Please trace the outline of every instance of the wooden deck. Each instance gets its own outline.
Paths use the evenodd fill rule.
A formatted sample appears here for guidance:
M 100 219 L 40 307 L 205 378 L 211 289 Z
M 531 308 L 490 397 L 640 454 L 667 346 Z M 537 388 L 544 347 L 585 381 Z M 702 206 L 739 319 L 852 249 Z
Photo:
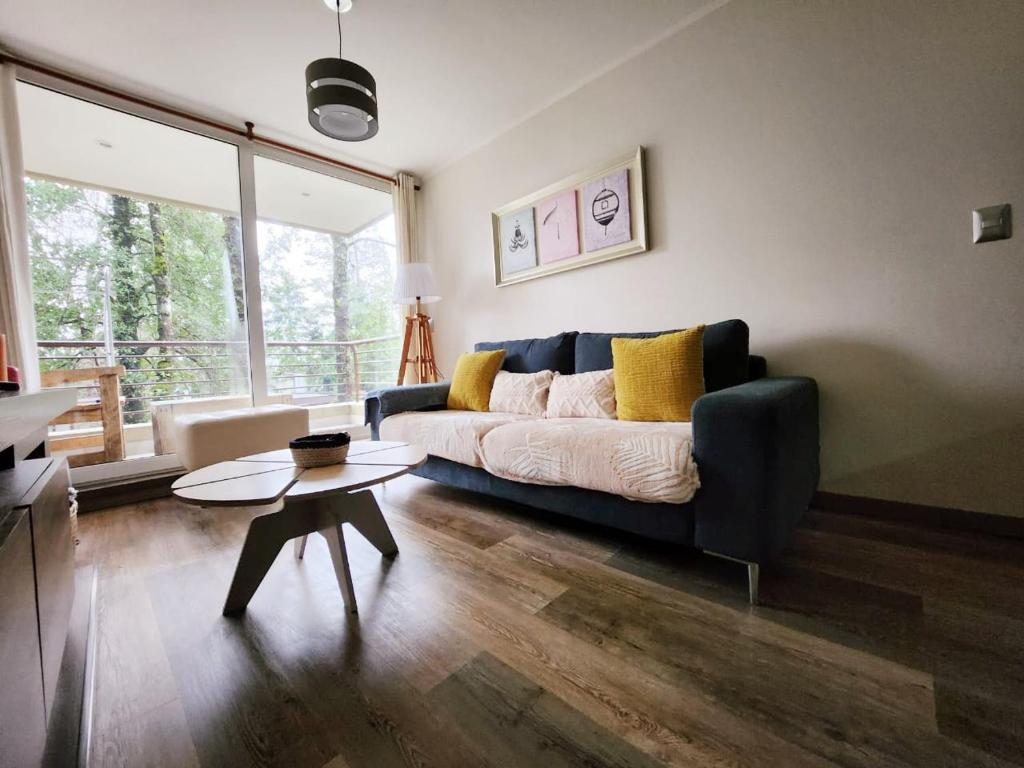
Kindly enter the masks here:
M 762 607 L 747 606 L 745 569 L 728 562 L 636 542 L 578 525 L 557 524 L 524 509 L 406 476 L 376 492 L 402 552 L 391 563 L 353 532 L 348 538 L 359 616 L 346 615 L 325 543 L 314 536 L 301 563 L 286 546 L 242 618 L 224 619 L 220 611 L 251 511 L 240 509 L 197 510 L 169 499 L 82 516 L 80 558 L 99 564 L 99 650 L 93 761 L 94 766 L 522 766 L 1008 766 L 1024 761 L 1024 543 L 812 512 L 779 567 L 762 572 Z

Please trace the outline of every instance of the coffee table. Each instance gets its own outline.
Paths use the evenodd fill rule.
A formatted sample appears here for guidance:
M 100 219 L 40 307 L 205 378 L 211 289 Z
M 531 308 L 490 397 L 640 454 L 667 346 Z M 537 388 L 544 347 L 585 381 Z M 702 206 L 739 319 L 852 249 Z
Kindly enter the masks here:
M 295 557 L 302 559 L 308 534 L 317 532 L 326 539 L 345 606 L 352 614 L 357 612 L 342 524 L 349 523 L 386 557 L 394 557 L 399 550 L 370 487 L 402 475 L 424 464 L 428 453 L 419 446 L 394 441 L 356 441 L 351 444 L 347 460 L 341 464 L 305 469 L 295 466 L 288 449 L 266 452 L 201 468 L 179 478 L 172 486 L 173 495 L 187 504 L 204 507 L 219 507 L 276 505 L 272 511 L 256 516 L 250 523 L 224 607 L 224 616 L 244 611 L 286 541 L 295 539 Z

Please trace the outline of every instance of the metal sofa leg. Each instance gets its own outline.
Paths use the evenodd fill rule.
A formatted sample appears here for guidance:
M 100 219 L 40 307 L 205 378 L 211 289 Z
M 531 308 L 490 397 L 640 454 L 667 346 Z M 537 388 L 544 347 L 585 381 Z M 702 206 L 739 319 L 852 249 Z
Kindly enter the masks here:
M 706 554 L 723 559 L 742 564 L 747 566 L 748 579 L 749 599 L 750 605 L 759 605 L 759 564 L 708 550 L 703 550 Z
M 759 565 L 756 563 L 747 563 L 748 572 L 749 592 L 749 601 L 751 605 L 759 605 Z

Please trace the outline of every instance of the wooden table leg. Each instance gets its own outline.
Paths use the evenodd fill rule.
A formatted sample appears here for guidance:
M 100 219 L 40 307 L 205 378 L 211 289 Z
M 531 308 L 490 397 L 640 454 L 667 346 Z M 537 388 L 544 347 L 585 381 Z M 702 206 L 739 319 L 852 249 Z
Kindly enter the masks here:
M 248 530 L 223 610 L 224 616 L 244 610 L 283 546 L 288 539 L 287 529 L 281 526 L 275 517 L 281 513 L 273 513 L 253 519 Z
M 336 578 L 347 610 L 354 614 L 358 612 L 355 594 L 353 589 L 348 556 L 342 526 L 340 523 L 318 532 L 326 539 L 334 567 Z
M 373 493 L 369 489 L 349 494 L 345 497 L 345 521 L 350 523 L 383 555 L 387 557 L 394 557 L 399 551 L 396 543 Z
M 342 524 L 350 523 L 385 557 L 395 557 L 399 549 L 371 490 L 363 490 L 352 493 L 343 493 L 286 504 L 283 509 L 254 518 L 250 524 L 223 610 L 226 616 L 245 609 L 283 546 L 289 539 L 295 539 L 295 557 L 302 559 L 307 538 L 310 533 L 320 532 L 327 540 L 339 586 L 347 609 L 355 614 L 356 606 Z

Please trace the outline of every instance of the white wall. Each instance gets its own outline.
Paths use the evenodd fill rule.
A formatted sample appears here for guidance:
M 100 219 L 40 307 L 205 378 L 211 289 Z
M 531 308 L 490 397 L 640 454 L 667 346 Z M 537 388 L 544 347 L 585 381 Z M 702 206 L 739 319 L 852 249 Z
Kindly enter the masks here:
M 1024 4 L 1016 0 L 848 0 L 734 0 L 432 177 L 424 185 L 427 257 L 438 269 L 444 300 L 433 306 L 442 370 L 450 372 L 456 357 L 476 341 L 549 335 L 564 329 L 615 331 L 663 329 L 739 316 L 750 324 L 752 350 L 769 356 L 770 373 L 814 375 L 822 390 L 823 490 L 1024 517 L 1024 137 Z M 651 252 L 509 287 L 495 288 L 489 211 L 554 181 L 628 151 L 639 143 L 648 149 L 648 208 L 653 247 Z M 1010 241 L 971 245 L 970 209 L 1004 202 L 1015 204 L 1019 233 Z

